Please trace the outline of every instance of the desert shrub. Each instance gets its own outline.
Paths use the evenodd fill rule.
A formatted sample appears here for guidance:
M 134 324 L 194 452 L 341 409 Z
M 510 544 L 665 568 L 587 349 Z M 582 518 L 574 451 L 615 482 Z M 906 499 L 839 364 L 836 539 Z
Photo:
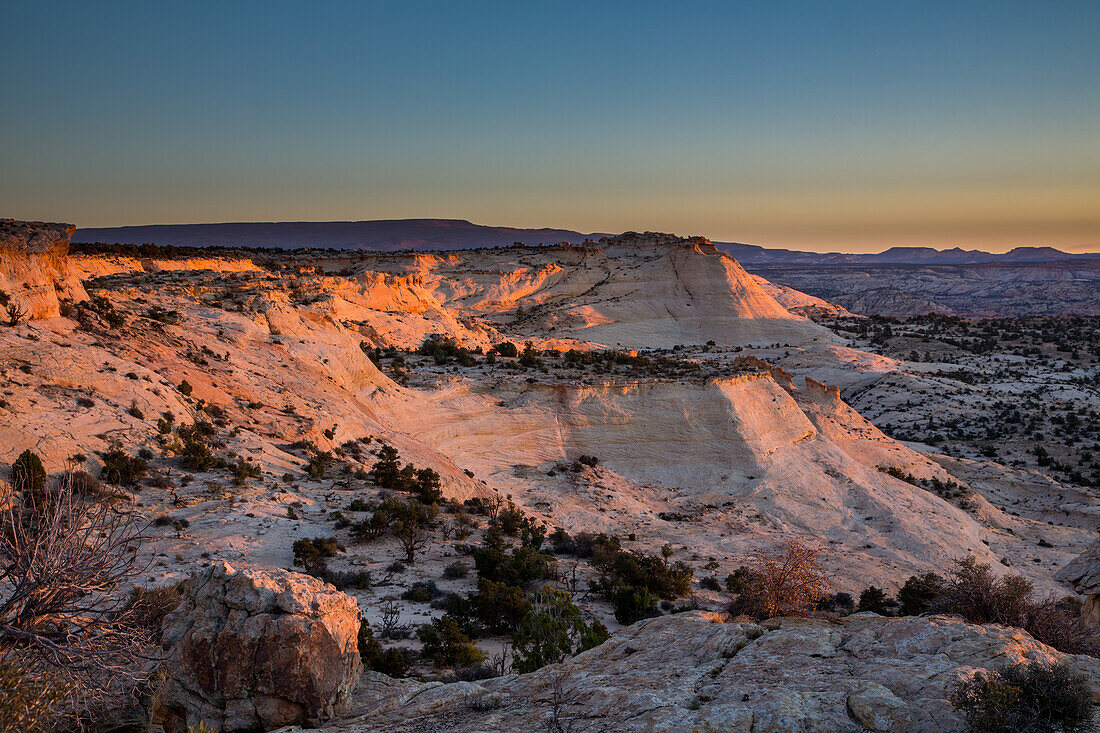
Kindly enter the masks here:
M 728 575 L 725 582 L 727 591 L 737 594 L 744 592 L 747 581 L 751 574 L 751 570 L 747 566 L 743 565 L 737 568 L 734 572 Z
M 249 478 L 259 478 L 261 475 L 261 467 L 242 458 L 238 458 L 235 462 L 231 464 L 230 468 L 234 478 L 233 481 L 236 486 L 244 486 Z
M 185 396 L 190 396 L 193 391 L 193 387 L 185 378 L 178 387 L 178 391 Z
M 139 456 L 131 456 L 119 446 L 115 446 L 105 453 L 100 454 L 103 464 L 100 474 L 105 481 L 118 485 L 131 485 L 148 472 L 148 462 Z
M 11 481 L 14 491 L 30 495 L 39 494 L 44 491 L 47 475 L 40 458 L 32 451 L 28 449 L 22 452 L 11 465 Z
M 1068 603 L 1051 597 L 1038 601 L 1033 600 L 1031 583 L 1019 575 L 994 576 L 989 565 L 980 563 L 972 557 L 955 562 L 930 609 L 937 612 L 958 614 L 972 623 L 995 623 L 1023 628 L 1038 640 L 1067 653 L 1082 653 L 1100 657 L 1100 637 L 1081 617 L 1080 610 Z
M 643 586 L 626 585 L 619 588 L 612 593 L 611 599 L 616 620 L 623 625 L 629 625 L 643 619 L 660 615 L 658 608 L 658 598 Z
M 613 595 L 618 589 L 628 586 L 644 588 L 659 598 L 672 600 L 690 593 L 693 570 L 682 561 L 670 562 L 671 547 L 666 545 L 660 556 L 634 551 L 604 548 L 594 553 L 592 564 L 602 572 L 598 584 L 608 595 Z
M 1084 654 L 1100 658 L 1100 637 L 1095 628 L 1083 619 L 1081 605 L 1077 599 L 1069 596 L 1060 598 L 1050 595 L 1040 600 L 1033 601 L 1028 605 L 1022 625 L 1034 638 L 1063 652 L 1073 654 Z
M 353 571 L 333 571 L 329 570 L 322 575 L 321 579 L 333 585 L 340 590 L 350 589 L 362 590 L 366 590 L 372 587 L 372 576 L 370 572 L 365 570 Z
M 216 433 L 214 426 L 207 422 L 200 421 L 190 425 L 181 425 L 176 428 L 176 434 L 179 441 L 178 451 L 181 463 L 186 468 L 196 471 L 204 471 L 224 464 L 224 460 L 214 455 L 210 447 L 209 442 Z
M 406 656 L 400 649 L 394 648 L 385 649 L 379 640 L 375 638 L 372 631 L 365 621 L 362 620 L 358 637 L 358 649 L 365 668 L 397 678 L 403 677 L 408 670 L 409 662 Z
M 522 588 L 532 581 L 546 577 L 549 573 L 554 559 L 529 546 L 522 545 L 509 551 L 505 546 L 499 531 L 494 527 L 487 532 L 482 546 L 473 550 L 473 557 L 475 566 L 480 578 L 491 580 Z
M 309 476 L 317 480 L 323 479 L 329 467 L 333 461 L 332 453 L 326 452 L 313 453 L 310 457 L 306 467 L 306 471 Z
M 7 591 L 0 600 L 0 677 L 12 682 L 12 688 L 0 683 L 0 709 L 13 694 L 17 701 L 29 693 L 54 702 L 50 715 L 72 712 L 143 679 L 141 661 L 148 660 L 148 638 L 137 621 L 138 612 L 116 591 L 129 585 L 144 568 L 136 562 L 139 545 L 145 537 L 135 524 L 133 512 L 116 510 L 110 503 L 92 500 L 74 490 L 71 482 L 64 475 L 49 496 L 31 508 L 19 502 L 9 502 L 0 512 L 0 574 Z M 0 710 L 0 717 L 14 716 L 28 723 L 3 730 L 29 730 L 44 721 L 34 707 L 41 700 L 34 698 L 30 707 Z
M 441 593 L 432 580 L 414 582 L 402 595 L 402 599 L 418 603 L 428 603 Z
M 814 609 L 825 592 L 827 586 L 817 560 L 818 551 L 793 541 L 788 541 L 782 553 L 767 553 L 759 551 L 752 554 L 743 590 L 731 605 L 731 613 L 742 613 L 764 618 L 780 615 L 806 615 Z
M 519 351 L 517 346 L 513 343 L 509 341 L 505 341 L 496 345 L 490 350 L 490 353 L 494 353 L 505 357 L 514 358 L 519 356 Z
M 946 579 L 933 606 L 935 611 L 960 615 L 972 623 L 998 623 L 1019 626 L 1032 596 L 1032 584 L 1021 576 L 1012 574 L 996 577 L 992 572 L 989 564 L 979 563 L 973 556 L 955 562 Z
M 468 574 L 469 569 L 467 565 L 460 561 L 456 561 L 447 565 L 444 569 L 444 577 L 451 579 L 465 578 Z
M 928 611 L 936 599 L 943 579 L 934 573 L 929 572 L 922 575 L 915 575 L 910 577 L 899 591 L 897 598 L 901 605 L 901 614 L 907 616 L 918 615 Z
M 1015 733 L 1022 731 L 1041 733 L 1084 730 L 1090 726 L 1094 714 L 1090 691 L 1087 679 L 1062 665 L 1045 665 L 1039 662 L 1024 662 L 986 674 L 978 672 L 969 680 L 959 683 L 951 700 L 975 733 Z
M 858 611 L 863 612 L 873 612 L 882 615 L 887 615 L 887 610 L 886 603 L 887 597 L 885 592 L 881 589 L 874 586 L 870 586 L 861 592 L 858 604 Z
M 817 606 L 818 610 L 838 613 L 844 615 L 854 612 L 856 608 L 856 602 L 850 594 L 845 592 L 838 592 L 834 594 L 823 596 L 818 602 Z
M 69 475 L 73 490 L 76 493 L 85 496 L 102 496 L 106 493 L 102 484 L 99 480 L 86 471 L 82 470 L 73 470 Z
M 13 652 L 0 655 L 0 730 L 25 733 L 43 733 L 52 730 L 57 717 L 56 711 L 65 700 L 66 686 L 48 667 L 29 664 Z
M 474 665 L 484 661 L 485 655 L 476 645 L 472 644 L 469 638 L 460 628 L 455 620 L 446 615 L 428 624 L 422 625 L 417 633 L 423 645 L 423 655 L 437 666 L 455 666 L 462 667 Z
M 577 461 L 583 465 L 594 468 L 599 464 L 599 460 L 596 456 L 588 455 L 582 455 L 578 457 Z
M 530 523 L 522 511 L 509 499 L 506 505 L 502 507 L 496 520 L 496 524 L 505 535 L 514 537 L 518 535 L 521 529 L 528 527 Z
M 591 626 L 584 621 L 578 608 L 573 604 L 571 596 L 566 592 L 547 585 L 532 597 L 532 607 L 521 620 L 513 637 L 514 669 L 521 673 L 531 672 L 549 664 L 557 663 L 568 657 L 602 643 L 608 636 L 606 628 L 597 621 Z
M 159 640 L 164 619 L 172 611 L 178 606 L 182 598 L 180 588 L 174 584 L 170 586 L 152 587 L 136 586 L 130 590 L 127 608 L 133 615 L 134 620 L 147 634 L 152 640 Z
M 708 576 L 700 579 L 700 586 L 708 590 L 719 591 L 721 590 L 721 584 L 717 577 L 712 576 Z
M 295 541 L 292 546 L 295 565 L 303 566 L 308 574 L 320 577 L 328 570 L 326 560 L 345 549 L 335 537 L 318 538 L 303 538 Z
M 471 599 L 476 617 L 486 629 L 493 633 L 507 633 L 515 630 L 519 623 L 532 607 L 522 588 L 503 582 L 496 582 L 482 577 L 478 582 L 478 589 Z
M 453 359 L 463 366 L 471 366 L 475 364 L 475 358 L 470 350 L 461 346 L 452 338 L 443 336 L 439 334 L 430 334 L 422 343 L 417 353 L 423 356 L 431 356 L 437 365 L 445 365 Z

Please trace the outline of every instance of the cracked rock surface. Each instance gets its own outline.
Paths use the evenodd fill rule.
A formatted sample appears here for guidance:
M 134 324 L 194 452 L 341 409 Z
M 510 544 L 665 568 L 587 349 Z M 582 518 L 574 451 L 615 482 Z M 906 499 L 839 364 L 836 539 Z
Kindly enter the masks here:
M 366 733 L 370 731 L 470 731 L 561 730 L 588 731 L 730 731 L 741 733 L 900 731 L 937 733 L 967 729 L 948 699 L 957 682 L 978 671 L 1022 661 L 1063 662 L 1089 678 L 1094 698 L 1100 701 L 1100 659 L 1059 653 L 1015 628 L 975 625 L 947 616 L 888 618 L 864 613 L 838 620 L 779 618 L 762 623 L 722 622 L 717 615 L 698 612 L 650 619 L 630 626 L 596 649 L 530 674 L 451 684 L 419 683 L 366 672 L 350 714 L 322 727 L 326 733 Z M 299 728 L 287 728 L 282 733 L 298 733 Z

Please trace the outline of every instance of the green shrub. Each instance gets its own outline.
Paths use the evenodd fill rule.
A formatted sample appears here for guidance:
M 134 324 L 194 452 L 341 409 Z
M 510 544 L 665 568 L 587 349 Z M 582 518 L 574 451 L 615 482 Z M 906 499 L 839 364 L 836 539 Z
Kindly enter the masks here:
M 358 639 L 358 649 L 365 668 L 397 678 L 403 677 L 407 671 L 409 666 L 408 660 L 403 652 L 396 648 L 385 649 L 379 640 L 375 638 L 372 631 L 365 621 L 361 621 Z
M 469 638 L 460 628 L 455 620 L 446 615 L 420 627 L 418 635 L 423 645 L 423 655 L 438 667 L 451 666 L 464 667 L 480 663 L 485 660 L 485 655 L 476 645 L 472 644 Z
M 524 615 L 513 636 L 514 668 L 519 673 L 531 672 L 549 664 L 560 662 L 568 657 L 602 643 L 608 636 L 607 629 L 596 620 L 591 626 L 584 621 L 578 608 L 573 604 L 571 596 L 566 592 L 547 585 L 533 598 L 533 608 Z
M 345 549 L 335 537 L 318 538 L 304 538 L 297 540 L 293 543 L 294 564 L 303 566 L 308 574 L 320 577 L 328 570 L 326 560 Z
M 139 456 L 131 456 L 119 446 L 115 446 L 105 453 L 101 454 L 103 465 L 100 475 L 107 482 L 118 485 L 132 485 L 140 478 L 146 475 L 148 468 L 148 462 Z
M 447 565 L 444 569 L 444 577 L 451 579 L 465 578 L 468 574 L 469 569 L 467 565 L 460 561 L 456 561 Z
M 616 620 L 623 625 L 629 625 L 643 619 L 660 615 L 657 604 L 658 598 L 643 586 L 631 586 L 627 585 L 620 588 L 613 593 L 612 600 Z
M 881 589 L 874 586 L 870 586 L 861 592 L 858 604 L 858 611 L 863 612 L 873 612 L 882 615 L 887 615 L 886 600 L 886 593 Z
M 899 591 L 897 598 L 901 605 L 901 614 L 907 616 L 919 615 L 928 611 L 936 599 L 943 579 L 934 573 L 929 572 L 922 575 L 915 575 L 910 577 Z
M 975 733 L 1015 733 L 1022 730 L 1040 733 L 1084 730 L 1090 726 L 1094 713 L 1088 681 L 1084 676 L 1073 672 L 1063 665 L 1048 666 L 1038 662 L 1025 662 L 986 674 L 978 672 L 970 680 L 960 683 L 951 700 Z
M 29 495 L 40 494 L 44 491 L 47 474 L 39 457 L 32 451 L 27 449 L 18 456 L 11 467 L 11 482 L 15 491 Z

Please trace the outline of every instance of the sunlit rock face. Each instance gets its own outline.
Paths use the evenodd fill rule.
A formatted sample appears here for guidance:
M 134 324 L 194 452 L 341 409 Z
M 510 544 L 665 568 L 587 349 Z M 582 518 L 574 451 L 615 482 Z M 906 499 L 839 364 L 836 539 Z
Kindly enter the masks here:
M 79 278 L 70 267 L 68 256 L 70 238 L 75 230 L 74 225 L 0 219 L 0 290 L 3 294 L 0 305 L 0 316 L 8 317 L 7 306 L 13 305 L 23 321 L 60 316 L 60 304 L 65 301 L 78 301 L 86 299 L 87 295 Z

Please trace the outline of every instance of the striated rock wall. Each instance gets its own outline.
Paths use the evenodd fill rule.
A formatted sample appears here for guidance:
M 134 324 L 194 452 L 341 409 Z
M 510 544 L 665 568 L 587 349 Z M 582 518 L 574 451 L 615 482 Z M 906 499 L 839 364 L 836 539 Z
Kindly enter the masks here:
M 78 275 L 70 266 L 68 256 L 69 240 L 76 227 L 66 224 L 20 221 L 0 218 L 0 293 L 4 293 L 0 299 L 14 304 L 26 320 L 56 317 L 60 315 L 60 303 L 64 301 L 78 301 L 86 299 L 87 295 Z

